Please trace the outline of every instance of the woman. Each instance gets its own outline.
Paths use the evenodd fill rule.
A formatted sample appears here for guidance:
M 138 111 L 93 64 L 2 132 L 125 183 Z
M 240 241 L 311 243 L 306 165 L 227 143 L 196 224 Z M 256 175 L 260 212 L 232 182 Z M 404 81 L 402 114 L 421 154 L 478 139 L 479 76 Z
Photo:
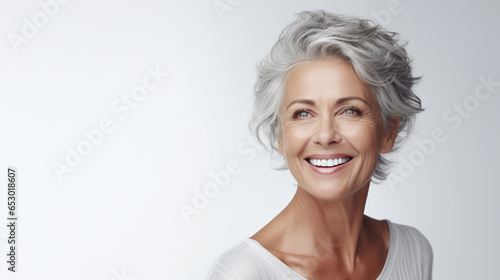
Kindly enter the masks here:
M 397 35 L 367 21 L 318 11 L 300 13 L 295 21 L 284 30 L 268 57 L 260 64 L 258 80 L 255 86 L 255 102 L 252 124 L 258 139 L 264 133 L 270 141 L 271 147 L 283 156 L 290 171 L 297 181 L 297 191 L 288 206 L 263 228 L 225 253 L 216 261 L 209 274 L 210 279 L 431 279 L 432 267 L 432 249 L 426 238 L 417 229 L 383 220 L 375 220 L 363 214 L 371 179 L 384 180 L 388 174 L 388 162 L 384 155 L 396 149 L 409 132 L 416 113 L 422 111 L 420 99 L 410 89 L 418 79 L 412 76 L 410 62 L 404 47 L 397 39 Z

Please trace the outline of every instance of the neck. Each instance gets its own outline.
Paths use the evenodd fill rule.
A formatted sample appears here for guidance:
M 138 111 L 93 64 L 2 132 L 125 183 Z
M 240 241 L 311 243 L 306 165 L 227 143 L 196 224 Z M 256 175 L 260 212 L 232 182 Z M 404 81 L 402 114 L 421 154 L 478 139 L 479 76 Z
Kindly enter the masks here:
M 363 246 L 363 242 L 366 238 L 366 229 L 363 227 L 364 223 L 364 209 L 369 187 L 369 182 L 367 185 L 355 193 L 343 198 L 332 201 L 320 201 L 306 191 L 299 187 L 294 197 L 288 206 L 283 210 L 282 214 L 288 225 L 282 244 L 294 244 L 293 250 L 302 254 L 323 258 L 332 257 L 342 261 L 342 266 L 348 269 L 353 269 L 355 265 L 359 250 Z M 289 238 L 301 241 L 291 243 Z M 283 248 L 286 250 L 291 248 Z

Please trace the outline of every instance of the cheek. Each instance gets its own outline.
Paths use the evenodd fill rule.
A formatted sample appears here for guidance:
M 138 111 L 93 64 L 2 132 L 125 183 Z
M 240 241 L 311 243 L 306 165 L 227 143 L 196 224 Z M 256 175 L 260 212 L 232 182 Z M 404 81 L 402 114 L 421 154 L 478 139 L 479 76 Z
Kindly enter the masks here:
M 375 170 L 378 159 L 379 152 L 379 141 L 377 135 L 378 135 L 376 126 L 369 124 L 357 124 L 349 126 L 349 128 L 345 130 L 344 136 L 344 140 L 348 141 L 350 146 L 356 151 L 358 159 L 356 162 L 356 169 L 358 173 L 356 177 L 363 180 L 369 180 Z M 364 181 L 359 185 L 364 185 Z
M 289 159 L 289 156 L 295 155 L 295 156 L 301 152 L 307 144 L 310 137 L 311 130 L 312 129 L 306 126 L 294 125 L 288 125 L 283 128 L 283 137 L 281 140 L 283 144 L 283 152 Z
M 359 153 L 365 155 L 374 153 L 378 155 L 379 145 L 379 134 L 375 124 L 371 123 L 353 123 L 344 125 L 342 129 L 342 133 L 344 140 L 349 142 L 352 147 Z

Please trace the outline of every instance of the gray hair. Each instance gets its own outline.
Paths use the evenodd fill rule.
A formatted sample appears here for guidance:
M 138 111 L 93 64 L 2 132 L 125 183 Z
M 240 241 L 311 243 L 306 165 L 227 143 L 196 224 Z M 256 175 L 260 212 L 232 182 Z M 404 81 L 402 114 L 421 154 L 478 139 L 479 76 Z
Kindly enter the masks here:
M 252 119 L 249 126 L 261 144 L 265 146 L 262 136 L 267 137 L 272 151 L 277 151 L 278 140 L 280 132 L 280 107 L 286 81 L 289 73 L 294 67 L 303 62 L 339 58 L 351 63 L 360 79 L 369 86 L 380 107 L 384 129 L 390 129 L 394 116 L 399 116 L 399 123 L 396 140 L 393 151 L 400 147 L 409 134 L 415 119 L 416 113 L 423 111 L 420 99 L 412 92 L 412 86 L 421 79 L 412 75 L 411 61 L 405 49 L 407 42 L 399 42 L 397 33 L 388 31 L 371 21 L 347 16 L 333 14 L 322 11 L 306 11 L 298 14 L 298 18 L 283 30 L 267 57 L 257 67 L 258 77 L 254 87 L 255 100 Z M 384 155 L 379 154 L 376 168 L 372 177 L 381 181 L 387 177 L 390 162 Z M 287 169 L 286 162 L 281 169 Z

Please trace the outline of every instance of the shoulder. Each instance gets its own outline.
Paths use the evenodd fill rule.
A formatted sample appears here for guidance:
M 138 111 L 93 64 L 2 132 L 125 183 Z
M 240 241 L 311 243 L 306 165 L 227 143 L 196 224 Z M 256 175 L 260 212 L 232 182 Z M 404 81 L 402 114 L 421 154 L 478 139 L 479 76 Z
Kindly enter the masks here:
M 398 243 L 398 249 L 409 250 L 415 253 L 419 253 L 428 256 L 432 256 L 432 248 L 430 243 L 426 237 L 417 229 L 411 226 L 398 224 L 389 222 L 391 233 L 391 238 L 393 237 L 397 239 Z
M 265 279 L 284 279 L 283 274 L 263 252 L 259 250 L 258 246 L 255 241 L 249 238 L 244 239 L 218 257 L 212 266 L 208 274 L 208 280 L 242 280 Z
M 388 221 L 391 233 L 391 239 L 390 243 L 393 247 L 393 256 L 397 261 L 399 267 L 405 267 L 405 271 L 413 271 L 419 275 L 420 279 L 431 279 L 433 258 L 433 253 L 431 245 L 427 238 L 417 229 L 411 226 L 392 223 Z

